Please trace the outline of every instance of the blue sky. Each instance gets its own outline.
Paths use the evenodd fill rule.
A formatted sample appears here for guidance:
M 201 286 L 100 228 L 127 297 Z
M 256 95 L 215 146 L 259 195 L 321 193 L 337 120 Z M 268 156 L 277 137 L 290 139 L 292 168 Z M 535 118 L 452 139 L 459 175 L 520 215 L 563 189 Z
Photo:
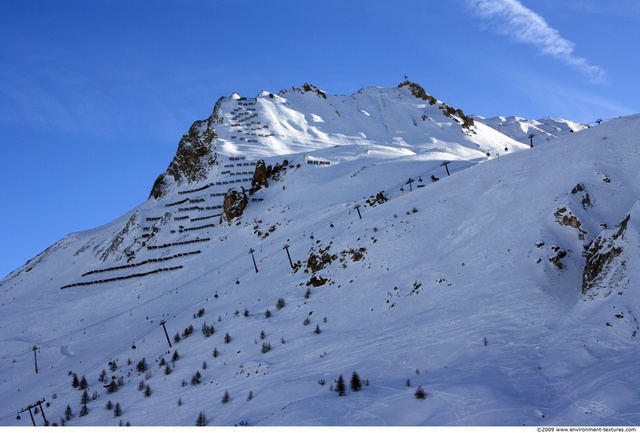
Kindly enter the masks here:
M 635 0 L 460 0 L 444 1 L 426 0 L 228 1 L 20 0 L 0 0 L 0 216 L 0 279 L 67 234 L 106 224 L 146 200 L 156 176 L 165 170 L 192 121 L 208 118 L 217 99 L 235 92 L 252 98 L 262 90 L 276 91 L 309 82 L 330 93 L 349 94 L 369 85 L 394 87 L 407 75 L 434 96 L 468 113 L 486 116 L 515 115 L 536 119 L 550 115 L 587 123 L 640 112 L 639 86 L 640 3 Z

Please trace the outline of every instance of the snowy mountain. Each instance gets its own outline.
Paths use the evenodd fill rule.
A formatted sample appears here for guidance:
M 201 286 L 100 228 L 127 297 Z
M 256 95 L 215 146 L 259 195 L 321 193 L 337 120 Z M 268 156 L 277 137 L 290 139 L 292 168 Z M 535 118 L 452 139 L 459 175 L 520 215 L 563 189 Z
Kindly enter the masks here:
M 640 181 L 635 137 L 640 128 L 640 115 L 613 120 L 532 148 L 428 95 L 419 85 L 406 81 L 397 88 L 365 88 L 353 95 L 332 95 L 311 85 L 249 98 L 234 94 L 217 102 L 209 118 L 195 123 L 180 141 L 175 158 L 155 182 L 149 199 L 114 222 L 88 231 L 70 234 L 1 281 L 0 424 L 30 426 L 29 407 L 35 421 L 72 425 L 314 425 L 640 425 L 638 354 Z M 344 377 L 345 395 L 339 395 L 339 376 Z
M 548 117 L 537 120 L 526 119 L 518 116 L 499 116 L 487 118 L 477 115 L 473 117 L 475 121 L 480 122 L 493 128 L 521 143 L 536 145 L 554 141 L 569 134 L 583 130 L 590 127 L 590 126 L 568 120 Z

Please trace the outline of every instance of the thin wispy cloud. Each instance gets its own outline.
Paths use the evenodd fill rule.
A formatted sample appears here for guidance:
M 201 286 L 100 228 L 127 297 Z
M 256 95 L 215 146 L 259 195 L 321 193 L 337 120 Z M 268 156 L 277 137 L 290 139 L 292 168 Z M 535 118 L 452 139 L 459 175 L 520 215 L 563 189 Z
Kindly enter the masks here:
M 557 30 L 549 26 L 542 16 L 521 4 L 519 0 L 467 0 L 471 8 L 480 18 L 491 22 L 492 29 L 499 33 L 510 37 L 519 42 L 534 45 L 544 54 L 549 55 L 580 71 L 592 82 L 603 82 L 606 73 L 601 67 L 592 65 L 583 57 L 577 56 L 574 52 L 575 44 L 561 36 Z

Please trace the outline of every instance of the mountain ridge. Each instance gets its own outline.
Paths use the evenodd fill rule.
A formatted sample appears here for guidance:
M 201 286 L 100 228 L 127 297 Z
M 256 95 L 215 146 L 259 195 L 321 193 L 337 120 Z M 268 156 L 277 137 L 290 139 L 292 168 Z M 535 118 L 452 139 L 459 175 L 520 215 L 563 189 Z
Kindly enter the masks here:
M 306 82 L 302 87 L 279 91 L 277 95 L 263 90 L 256 98 L 241 97 L 237 93 L 218 99 L 210 118 L 195 122 L 180 142 L 176 156 L 165 173 L 161 174 L 155 182 L 150 197 L 159 198 L 183 182 L 184 177 L 189 185 L 204 180 L 214 165 L 218 154 L 228 156 L 241 155 L 259 158 L 314 151 L 332 145 L 359 144 L 387 144 L 405 146 L 425 142 L 426 137 L 451 138 L 451 134 L 439 134 L 437 130 L 459 123 L 461 132 L 467 135 L 461 142 L 471 144 L 477 129 L 472 118 L 427 94 L 422 87 L 409 81 L 404 81 L 396 88 L 366 87 L 351 95 L 331 95 Z M 474 144 L 479 147 L 485 146 L 484 153 L 497 147 L 498 143 L 519 148 L 501 135 L 493 137 L 487 131 L 483 131 L 486 138 Z M 404 130 L 406 124 L 413 124 L 417 131 Z M 402 113 L 402 117 L 390 114 L 392 108 Z M 306 95 L 311 95 L 315 99 L 308 101 Z M 391 124 L 387 124 L 385 117 L 391 120 Z

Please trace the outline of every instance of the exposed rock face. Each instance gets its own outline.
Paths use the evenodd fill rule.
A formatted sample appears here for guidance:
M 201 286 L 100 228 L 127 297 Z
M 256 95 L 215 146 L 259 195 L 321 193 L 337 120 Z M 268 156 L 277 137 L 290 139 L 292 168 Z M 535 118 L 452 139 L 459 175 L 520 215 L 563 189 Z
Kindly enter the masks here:
M 474 121 L 472 117 L 465 115 L 461 109 L 456 109 L 449 105 L 442 102 L 439 107 L 444 115 L 462 123 L 462 127 L 468 130 L 472 130 L 474 126 Z M 414 97 L 424 100 L 429 102 L 430 105 L 434 105 L 438 102 L 436 98 L 426 93 L 426 91 L 418 84 L 410 81 L 407 79 L 399 84 L 397 88 L 408 87 Z M 457 119 L 453 116 L 457 116 L 460 120 Z
M 293 87 L 292 86 L 291 91 L 303 93 L 315 93 L 319 96 L 325 99 L 327 99 L 327 94 L 315 86 L 308 83 L 304 83 L 301 88 L 297 88 Z M 280 91 L 281 94 L 285 93 L 285 91 Z
M 585 253 L 586 257 L 586 262 L 583 274 L 582 292 L 587 293 L 608 271 L 615 259 L 622 253 L 623 249 L 618 240 L 623 238 L 630 218 L 630 213 L 621 222 L 618 230 L 610 237 L 601 235 L 596 238 L 589 246 Z
M 240 217 L 247 205 L 248 201 L 247 197 L 244 191 L 240 191 L 234 188 L 230 188 L 226 194 L 224 199 L 223 206 L 223 211 L 226 219 L 229 223 L 235 218 Z
M 578 217 L 573 214 L 567 207 L 562 207 L 557 210 L 554 214 L 557 222 L 562 225 L 571 227 L 577 229 L 579 233 L 579 239 L 584 241 L 586 232 L 581 228 L 582 224 Z
M 186 183 L 194 183 L 205 179 L 209 170 L 216 162 L 214 140 L 217 136 L 214 125 L 222 123 L 221 108 L 221 100 L 217 101 L 211 116 L 207 119 L 194 122 L 187 133 L 181 139 L 176 153 L 166 172 L 160 175 L 154 183 L 150 196 L 156 199 L 163 197 L 167 193 L 172 181 L 179 185 Z
M 431 95 L 427 94 L 423 87 L 416 83 L 412 82 L 407 80 L 399 84 L 397 88 L 408 87 L 414 97 L 430 102 L 428 103 L 431 105 L 437 104 L 437 99 Z
M 383 204 L 387 201 L 390 200 L 385 195 L 383 191 L 379 192 L 378 192 L 376 196 L 370 196 L 366 201 L 368 205 L 372 207 L 376 206 L 376 204 Z
M 116 260 L 121 260 L 123 252 L 127 257 L 131 257 L 135 258 L 135 253 L 130 244 L 124 251 L 121 251 L 121 246 L 129 242 L 134 243 L 135 239 L 133 239 L 135 233 L 139 225 L 139 213 L 136 211 L 130 218 L 122 229 L 115 233 L 113 238 L 107 247 L 103 250 L 98 251 L 99 255 L 99 259 L 103 262 L 107 260 L 111 255 L 116 256 Z
M 266 165 L 264 160 L 259 160 L 256 164 L 254 175 L 252 181 L 252 185 L 250 190 L 250 194 L 253 194 L 263 188 L 268 188 L 269 185 L 267 180 L 268 174 Z

